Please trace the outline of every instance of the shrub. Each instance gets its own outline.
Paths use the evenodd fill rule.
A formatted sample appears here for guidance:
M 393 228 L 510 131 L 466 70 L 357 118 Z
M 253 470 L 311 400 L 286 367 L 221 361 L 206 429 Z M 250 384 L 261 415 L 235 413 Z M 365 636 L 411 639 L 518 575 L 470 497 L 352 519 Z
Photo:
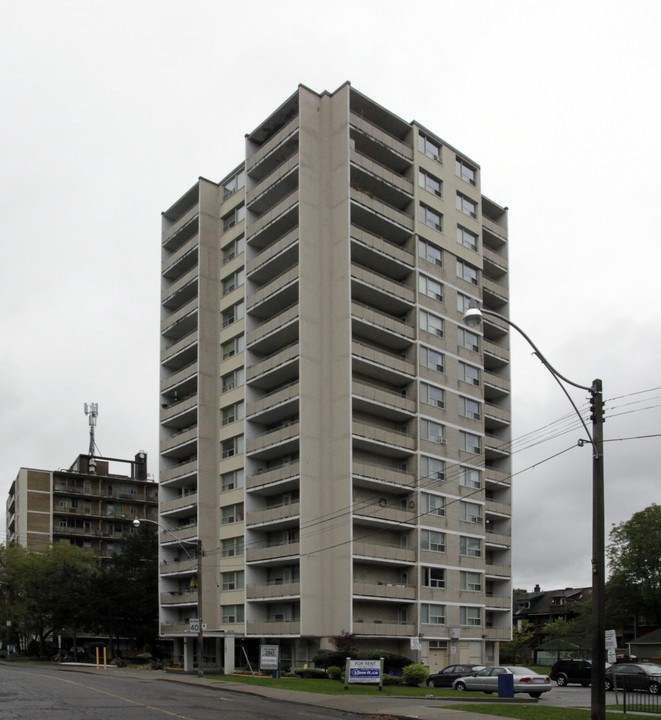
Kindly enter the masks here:
M 385 686 L 397 686 L 402 684 L 402 678 L 398 676 L 388 675 L 384 675 L 382 678 L 382 684 Z
M 320 650 L 312 657 L 312 661 L 317 667 L 326 668 L 333 666 L 345 667 L 347 655 L 345 652 L 334 650 Z
M 329 679 L 337 680 L 341 678 L 343 670 L 340 666 L 333 665 L 326 668 Z
M 377 649 L 377 650 L 364 651 L 357 654 L 357 659 L 372 659 L 370 660 L 384 658 L 384 673 L 400 675 L 404 667 L 409 665 L 413 662 L 409 657 L 396 653 Z
M 299 669 L 295 669 L 294 671 L 297 676 L 301 678 L 323 679 L 327 679 L 328 675 L 324 669 L 314 668 L 303 668 Z
M 429 671 L 421 665 L 414 663 L 404 667 L 402 677 L 404 684 L 411 686 L 418 686 L 424 682 L 429 677 Z

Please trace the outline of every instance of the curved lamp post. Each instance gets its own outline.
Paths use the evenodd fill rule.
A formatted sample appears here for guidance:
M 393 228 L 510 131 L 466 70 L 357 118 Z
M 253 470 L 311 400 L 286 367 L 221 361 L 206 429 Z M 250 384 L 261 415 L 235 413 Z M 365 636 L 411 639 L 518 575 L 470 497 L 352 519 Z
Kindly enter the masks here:
M 574 409 L 588 435 L 589 441 L 593 449 L 593 459 L 592 488 L 593 492 L 592 565 L 592 654 L 591 677 L 591 720 L 605 720 L 605 566 L 604 511 L 603 402 L 602 380 L 596 378 L 590 387 L 576 383 L 563 376 L 551 365 L 528 335 L 519 327 L 509 319 L 495 312 L 482 308 L 470 307 L 462 317 L 467 326 L 476 327 L 481 323 L 484 315 L 493 316 L 515 329 L 528 343 L 533 349 L 534 353 L 558 383 Z M 565 384 L 590 392 L 592 433 L 588 428 L 577 407 L 567 390 Z
M 132 520 L 132 525 L 137 528 L 144 522 L 156 525 L 163 531 L 169 534 L 179 545 L 184 551 L 189 559 L 194 559 L 185 546 L 187 544 L 196 546 L 197 550 L 197 585 L 198 601 L 197 605 L 198 623 L 199 623 L 197 636 L 198 650 L 198 677 L 204 677 L 203 658 L 203 647 L 204 639 L 202 609 L 202 565 L 203 550 L 201 540 L 186 543 L 178 538 L 167 528 L 152 520 L 144 518 L 138 518 L 137 516 Z

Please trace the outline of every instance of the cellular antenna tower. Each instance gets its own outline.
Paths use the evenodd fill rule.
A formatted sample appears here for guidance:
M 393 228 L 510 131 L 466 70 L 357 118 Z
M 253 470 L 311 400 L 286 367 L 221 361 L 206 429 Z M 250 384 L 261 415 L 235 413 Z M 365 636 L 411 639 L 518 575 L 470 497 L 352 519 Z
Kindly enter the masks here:
M 96 462 L 94 458 L 95 444 L 95 430 L 98 413 L 98 403 L 84 403 L 84 413 L 89 416 L 90 435 L 89 456 L 88 466 L 89 466 L 89 474 L 95 474 L 96 466 Z

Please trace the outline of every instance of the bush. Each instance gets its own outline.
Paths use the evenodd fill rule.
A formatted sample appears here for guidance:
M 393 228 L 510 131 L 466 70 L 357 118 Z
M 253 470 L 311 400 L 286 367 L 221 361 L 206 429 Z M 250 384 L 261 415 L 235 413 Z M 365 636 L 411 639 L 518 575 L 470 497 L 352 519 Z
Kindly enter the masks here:
M 316 667 L 322 668 L 326 668 L 333 666 L 345 667 L 347 655 L 345 652 L 334 650 L 320 650 L 311 658 Z
M 388 675 L 384 675 L 382 678 L 382 682 L 383 686 L 397 686 L 402 684 L 402 678 L 398 676 Z
M 314 668 L 303 668 L 299 669 L 295 669 L 294 671 L 297 676 L 301 678 L 323 679 L 327 679 L 328 675 L 324 669 Z
M 409 657 L 400 654 L 377 649 L 378 650 L 364 651 L 357 654 L 357 659 L 374 660 L 384 658 L 384 672 L 388 674 L 400 675 L 404 667 L 409 665 L 413 662 Z
M 414 663 L 404 667 L 402 677 L 404 684 L 411 686 L 418 686 L 425 682 L 429 676 L 429 671 L 421 665 Z
M 333 665 L 326 668 L 327 674 L 330 679 L 337 680 L 341 679 L 342 674 L 344 670 L 339 666 Z

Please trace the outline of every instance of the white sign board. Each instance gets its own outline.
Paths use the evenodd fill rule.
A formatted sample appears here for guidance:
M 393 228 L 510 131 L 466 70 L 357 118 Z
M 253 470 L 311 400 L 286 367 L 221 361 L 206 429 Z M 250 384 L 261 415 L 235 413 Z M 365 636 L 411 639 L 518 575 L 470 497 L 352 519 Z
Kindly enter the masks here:
M 204 630 L 208 629 L 206 623 L 202 623 L 201 628 L 200 627 L 200 619 L 191 618 L 189 621 L 189 631 L 195 633 L 200 632 L 200 629 Z
M 605 630 L 605 647 L 608 649 L 617 649 L 616 631 L 614 630 Z
M 348 663 L 348 674 L 345 680 L 349 683 L 378 684 L 381 682 L 381 660 L 350 660 Z
M 268 645 L 262 644 L 260 647 L 260 670 L 278 670 L 279 666 L 279 645 Z

